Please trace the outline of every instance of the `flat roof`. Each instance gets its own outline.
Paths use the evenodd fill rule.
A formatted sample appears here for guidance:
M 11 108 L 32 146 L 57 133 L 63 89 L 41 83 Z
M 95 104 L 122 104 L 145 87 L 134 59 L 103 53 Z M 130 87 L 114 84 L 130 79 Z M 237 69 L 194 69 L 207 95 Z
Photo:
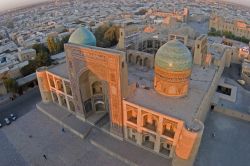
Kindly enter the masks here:
M 51 67 L 47 70 L 51 73 L 57 75 L 66 79 L 69 79 L 67 67 L 66 63 L 61 63 L 63 64 L 59 64 Z
M 204 68 L 194 65 L 192 69 L 192 73 L 190 83 L 189 91 L 187 96 L 180 98 L 175 98 L 164 96 L 155 91 L 151 86 L 149 90 L 142 88 L 136 88 L 135 92 L 125 99 L 127 101 L 146 108 L 159 113 L 173 117 L 177 119 L 183 120 L 188 125 L 192 125 L 192 122 L 194 119 L 195 114 L 199 108 L 203 99 L 207 92 L 211 84 L 216 72 L 216 68 L 212 67 L 203 69 Z M 148 85 L 154 85 L 152 83 Z
M 20 78 L 16 80 L 18 85 L 20 86 L 25 85 L 25 84 L 33 81 L 36 80 L 37 76 L 36 78 L 36 73 L 32 73 L 32 74 L 26 76 L 22 78 Z

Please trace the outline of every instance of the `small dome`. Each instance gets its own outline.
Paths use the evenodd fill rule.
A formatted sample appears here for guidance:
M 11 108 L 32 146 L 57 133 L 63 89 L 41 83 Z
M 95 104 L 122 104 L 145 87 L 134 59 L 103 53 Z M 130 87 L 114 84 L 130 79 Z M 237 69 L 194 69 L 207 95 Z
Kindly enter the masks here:
M 171 40 L 159 48 L 159 49 L 156 54 L 155 61 L 155 66 L 165 69 L 169 71 L 173 71 L 177 72 L 186 70 L 191 69 L 192 65 L 192 56 L 188 48 L 178 40 Z
M 85 45 L 96 46 L 96 39 L 92 32 L 88 30 L 89 29 L 82 27 L 80 27 L 74 31 L 71 35 L 69 39 L 69 43 L 77 44 L 81 45 Z

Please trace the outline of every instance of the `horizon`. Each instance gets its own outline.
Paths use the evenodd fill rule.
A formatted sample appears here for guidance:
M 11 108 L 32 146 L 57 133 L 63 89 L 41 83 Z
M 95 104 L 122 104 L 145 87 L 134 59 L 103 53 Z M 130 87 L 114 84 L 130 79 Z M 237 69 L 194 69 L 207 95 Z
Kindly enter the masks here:
M 36 4 L 39 3 L 48 1 L 52 1 L 50 0 L 36 0 L 35 2 L 32 0 L 19 0 L 19 2 L 16 2 L 16 0 L 11 0 L 7 1 L 3 0 L 0 0 L 0 12 L 5 12 L 3 11 L 11 10 L 16 8 L 23 7 Z M 249 6 L 250 8 L 250 1 L 248 0 L 226 0 L 226 1 L 239 4 Z

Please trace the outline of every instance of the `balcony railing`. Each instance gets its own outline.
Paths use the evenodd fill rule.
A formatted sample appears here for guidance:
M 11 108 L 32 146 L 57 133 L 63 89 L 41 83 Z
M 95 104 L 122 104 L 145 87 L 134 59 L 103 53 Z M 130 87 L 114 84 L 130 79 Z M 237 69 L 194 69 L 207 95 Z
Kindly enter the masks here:
M 166 137 L 174 138 L 175 134 L 175 132 L 170 130 L 165 129 L 163 132 L 163 135 L 168 136 Z
M 137 124 L 137 118 L 135 117 L 130 117 L 129 116 L 128 121 L 133 123 L 136 124 Z
M 143 127 L 153 131 L 156 131 L 156 127 L 157 129 L 156 125 L 148 123 L 144 123 Z

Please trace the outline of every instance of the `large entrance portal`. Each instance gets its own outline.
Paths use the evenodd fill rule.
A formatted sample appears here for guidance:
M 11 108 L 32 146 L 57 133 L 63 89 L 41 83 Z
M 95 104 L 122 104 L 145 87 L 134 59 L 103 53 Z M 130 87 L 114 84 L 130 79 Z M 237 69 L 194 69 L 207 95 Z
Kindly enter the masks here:
M 109 95 L 108 85 L 106 81 L 101 80 L 92 72 L 88 69 L 82 73 L 79 78 L 79 86 L 81 98 L 81 102 L 83 107 L 83 109 L 85 112 L 85 118 L 91 122 L 93 124 L 95 124 L 109 112 L 108 93 Z
M 71 82 L 73 97 L 77 115 L 85 119 L 94 114 L 102 112 L 109 112 L 111 122 L 110 127 L 111 132 L 119 136 L 123 137 L 123 133 L 122 129 L 123 123 L 122 102 L 122 98 L 126 97 L 127 85 L 127 67 L 125 61 L 125 53 L 120 51 L 99 48 L 97 47 L 74 45 L 76 44 L 66 44 L 65 47 L 70 80 Z

